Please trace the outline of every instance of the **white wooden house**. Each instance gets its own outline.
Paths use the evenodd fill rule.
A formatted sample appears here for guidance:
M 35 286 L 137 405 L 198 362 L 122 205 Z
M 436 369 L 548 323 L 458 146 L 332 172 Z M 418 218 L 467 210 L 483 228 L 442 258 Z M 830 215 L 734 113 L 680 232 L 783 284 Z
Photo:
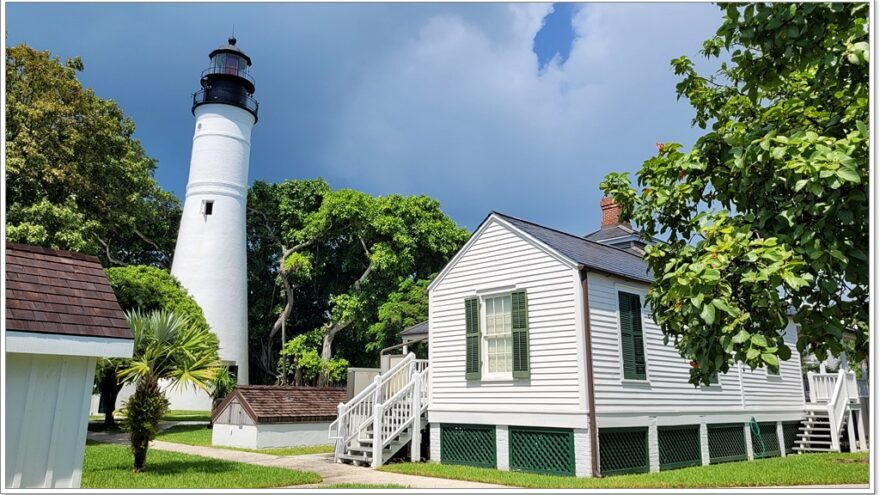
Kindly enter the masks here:
M 411 356 L 376 378 L 373 385 L 339 408 L 339 418 L 331 427 L 331 438 L 337 441 L 337 459 L 381 465 L 409 443 L 412 458 L 416 460 L 425 423 L 429 424 L 430 461 L 580 476 L 648 471 L 791 453 L 797 450 L 840 450 L 840 435 L 858 412 L 854 378 L 847 374 L 822 375 L 820 388 L 828 389 L 817 403 L 806 403 L 794 323 L 784 330 L 793 356 L 780 364 L 779 373 L 735 368 L 711 385 L 695 387 L 689 383 L 689 365 L 672 346 L 663 345 L 662 334 L 643 302 L 652 279 L 642 258 L 644 246 L 630 227 L 617 222 L 616 206 L 604 200 L 602 229 L 583 237 L 492 212 L 429 287 L 429 362 L 423 363 Z M 862 429 L 847 428 L 852 449 L 866 446 Z

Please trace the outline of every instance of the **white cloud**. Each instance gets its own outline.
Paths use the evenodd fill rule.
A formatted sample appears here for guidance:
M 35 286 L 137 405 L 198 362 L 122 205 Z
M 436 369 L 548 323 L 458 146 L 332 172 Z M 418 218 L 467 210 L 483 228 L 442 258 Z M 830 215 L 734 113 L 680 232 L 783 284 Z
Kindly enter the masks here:
M 577 37 L 565 64 L 555 61 L 539 72 L 532 42 L 550 5 L 505 5 L 494 21 L 509 27 L 505 30 L 487 26 L 455 13 L 436 14 L 425 19 L 414 36 L 365 69 L 329 131 L 330 138 L 321 152 L 321 165 L 333 176 L 348 177 L 351 184 L 382 192 L 426 193 L 438 197 L 457 218 L 466 218 L 471 227 L 491 209 L 499 209 L 570 229 L 587 229 L 598 223 L 598 181 L 612 169 L 635 169 L 653 150 L 654 141 L 687 137 L 690 113 L 685 105 L 675 112 L 674 80 L 667 64 L 672 57 L 694 51 L 715 25 L 695 28 L 687 23 L 710 16 L 695 6 L 590 4 L 579 10 L 572 20 Z

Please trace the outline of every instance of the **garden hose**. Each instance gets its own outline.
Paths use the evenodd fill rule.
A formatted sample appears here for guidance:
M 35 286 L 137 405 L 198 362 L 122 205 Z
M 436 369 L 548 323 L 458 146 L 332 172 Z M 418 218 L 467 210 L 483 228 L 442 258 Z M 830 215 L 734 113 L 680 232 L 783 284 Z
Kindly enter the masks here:
M 750 421 L 750 426 L 753 438 L 753 450 L 755 458 L 763 458 L 766 454 L 766 450 L 760 430 L 760 426 L 753 416 Z M 757 439 L 760 445 L 760 453 L 755 448 L 754 439 Z

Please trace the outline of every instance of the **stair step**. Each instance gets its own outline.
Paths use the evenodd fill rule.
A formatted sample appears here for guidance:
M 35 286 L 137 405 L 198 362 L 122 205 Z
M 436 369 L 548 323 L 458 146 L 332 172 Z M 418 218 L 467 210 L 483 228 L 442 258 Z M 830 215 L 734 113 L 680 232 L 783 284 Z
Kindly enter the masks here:
M 371 464 L 372 460 L 372 456 L 362 455 L 341 454 L 337 456 L 340 459 L 347 460 L 352 462 L 359 463 Z
M 797 447 L 797 446 L 793 448 L 793 450 L 799 452 L 836 452 L 834 449 L 830 448 L 821 448 L 809 447 L 811 448 Z
M 796 443 L 801 445 L 808 444 L 826 444 L 831 445 L 833 441 L 829 440 L 797 440 Z

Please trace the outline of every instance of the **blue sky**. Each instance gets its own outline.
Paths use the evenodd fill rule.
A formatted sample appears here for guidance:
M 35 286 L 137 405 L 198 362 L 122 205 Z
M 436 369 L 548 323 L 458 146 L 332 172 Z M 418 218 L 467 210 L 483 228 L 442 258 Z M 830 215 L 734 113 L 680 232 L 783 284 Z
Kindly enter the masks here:
M 185 191 L 192 134 L 191 95 L 198 87 L 199 72 L 208 65 L 207 53 L 226 40 L 234 24 L 239 46 L 252 57 L 261 115 L 253 134 L 250 181 L 324 176 L 334 188 L 350 187 L 376 194 L 425 194 L 439 199 L 445 211 L 462 225 L 472 229 L 493 209 L 577 233 L 593 231 L 599 225 L 599 181 L 610 171 L 635 171 L 655 150 L 656 141 L 677 141 L 689 146 L 701 133 L 690 124 L 693 113 L 687 101 L 677 101 L 669 61 L 684 54 L 696 59 L 699 67 L 710 67 L 698 54 L 699 46 L 720 26 L 721 10 L 709 4 L 288 4 L 173 3 L 89 4 L 6 3 L 7 44 L 27 43 L 65 58 L 79 54 L 86 64 L 80 80 L 100 96 L 115 100 L 137 124 L 137 136 L 158 164 L 157 179 L 181 198 Z

